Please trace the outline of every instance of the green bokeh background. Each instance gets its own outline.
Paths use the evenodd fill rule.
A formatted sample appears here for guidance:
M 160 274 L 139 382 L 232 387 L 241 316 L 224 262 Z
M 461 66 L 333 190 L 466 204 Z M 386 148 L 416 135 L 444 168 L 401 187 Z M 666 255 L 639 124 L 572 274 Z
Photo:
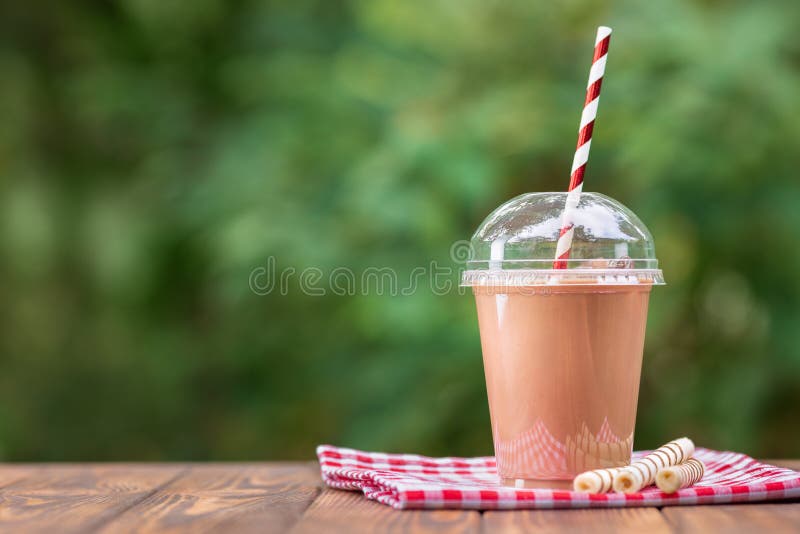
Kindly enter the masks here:
M 425 283 L 411 295 L 307 296 L 292 278 L 285 294 L 256 295 L 249 287 L 250 274 L 274 256 L 277 269 L 390 267 L 407 278 L 416 266 L 451 266 L 450 245 L 470 235 L 491 209 L 519 193 L 566 188 L 595 29 L 610 24 L 614 33 L 585 188 L 619 198 L 649 225 L 669 285 L 653 292 L 636 434 L 636 448 L 652 447 L 684 433 L 708 447 L 735 449 L 763 457 L 800 456 L 800 120 L 800 2 L 486 1 L 319 1 L 125 0 L 117 2 L 3 2 L 0 9 L 0 460 L 95 460 L 306 459 L 320 442 L 383 450 L 458 455 L 490 454 L 491 440 L 475 312 L 471 297 L 454 290 L 440 297 Z

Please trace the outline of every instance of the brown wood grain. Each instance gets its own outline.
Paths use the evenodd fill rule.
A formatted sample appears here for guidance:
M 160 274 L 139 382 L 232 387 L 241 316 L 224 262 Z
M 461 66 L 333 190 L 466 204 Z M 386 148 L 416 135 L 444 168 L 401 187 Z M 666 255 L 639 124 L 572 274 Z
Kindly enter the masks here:
M 202 532 L 209 531 L 228 532 L 284 532 L 298 520 L 320 491 L 321 482 L 317 463 L 301 463 L 239 464 L 199 464 L 188 466 L 183 475 L 144 499 L 104 525 L 103 532 Z
M 0 529 L 7 531 L 24 532 L 81 532 L 96 528 L 125 510 L 177 476 L 180 471 L 173 467 L 145 465 L 103 464 L 20 466 L 2 467 L 2 477 L 17 478 L 0 490 Z
M 364 533 L 377 532 L 402 533 L 406 532 L 423 533 L 475 533 L 480 531 L 480 513 L 476 511 L 450 510 L 426 511 L 397 511 L 386 505 L 367 500 L 360 492 L 354 492 L 325 489 L 309 508 L 292 531 L 293 534 L 315 533 Z
M 0 469 L 0 489 L 7 487 L 22 480 L 23 479 L 31 476 L 37 469 L 31 465 L 25 465 L 5 464 Z
M 662 509 L 662 516 L 680 532 L 797 532 L 800 528 L 800 504 L 755 504 L 696 506 L 676 506 Z
M 674 531 L 793 531 L 800 525 L 800 502 L 679 507 L 587 510 L 491 511 L 481 514 L 476 511 L 396 511 L 387 506 L 365 499 L 361 493 L 322 489 L 317 462 L 295 463 L 193 464 L 0 464 L 0 532 L 127 532 L 232 531 L 285 532 L 293 527 L 295 532 L 476 532 L 480 530 L 509 532 L 619 531 L 669 532 Z M 799 460 L 766 460 L 773 465 L 800 469 Z
M 671 527 L 656 508 L 623 508 L 617 509 L 546 510 L 492 511 L 483 513 L 483 527 L 486 532 L 521 533 L 529 532 L 558 533 L 587 532 L 600 533 L 606 532 L 621 533 L 623 532 L 657 534 L 673 532 Z
M 778 460 L 762 460 L 763 462 L 777 466 L 792 469 L 800 472 L 800 460 L 776 459 Z

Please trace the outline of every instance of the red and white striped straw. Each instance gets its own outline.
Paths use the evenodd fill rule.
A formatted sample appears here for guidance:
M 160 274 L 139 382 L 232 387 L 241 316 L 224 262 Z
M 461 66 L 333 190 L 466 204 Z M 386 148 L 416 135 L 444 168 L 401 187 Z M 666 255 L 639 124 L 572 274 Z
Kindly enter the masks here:
M 594 123 L 596 117 L 610 39 L 611 27 L 600 26 L 597 31 L 594 54 L 589 76 L 585 101 L 580 123 L 577 145 L 573 161 L 568 192 L 562 219 L 562 226 L 557 244 L 555 261 L 553 265 L 553 269 L 566 269 L 571 249 L 574 230 L 572 215 L 579 202 L 582 189 L 584 176 L 589 154 Z

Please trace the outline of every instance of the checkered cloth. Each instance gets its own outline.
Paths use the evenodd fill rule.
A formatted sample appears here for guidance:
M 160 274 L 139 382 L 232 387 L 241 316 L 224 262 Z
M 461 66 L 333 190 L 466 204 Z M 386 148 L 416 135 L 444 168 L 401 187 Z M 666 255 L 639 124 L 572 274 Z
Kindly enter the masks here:
M 653 486 L 634 494 L 611 493 L 594 495 L 575 491 L 540 489 L 519 489 L 502 486 L 498 481 L 494 457 L 462 458 L 434 458 L 408 454 L 383 454 L 322 445 L 317 448 L 323 478 L 328 486 L 339 489 L 363 491 L 366 497 L 399 509 L 437 509 L 444 508 L 467 509 L 577 508 L 596 507 L 653 506 L 745 502 L 800 498 L 800 472 L 761 463 L 743 454 L 698 448 L 694 455 L 706 464 L 705 476 L 698 484 L 671 494 L 665 494 Z M 634 453 L 634 457 L 640 457 L 648 451 Z

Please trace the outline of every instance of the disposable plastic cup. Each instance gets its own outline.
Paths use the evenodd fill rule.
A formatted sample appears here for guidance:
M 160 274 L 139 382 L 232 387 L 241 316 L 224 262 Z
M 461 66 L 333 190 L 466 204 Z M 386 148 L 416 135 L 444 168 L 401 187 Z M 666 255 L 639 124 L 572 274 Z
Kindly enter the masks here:
M 572 217 L 575 227 L 571 255 L 566 269 L 552 269 L 566 193 L 539 193 L 520 196 L 499 207 L 484 222 L 472 238 L 472 255 L 461 283 L 472 288 L 476 302 L 497 467 L 502 483 L 519 487 L 560 486 L 554 482 L 567 480 L 586 470 L 626 465 L 631 458 L 649 296 L 653 286 L 664 284 L 649 232 L 637 217 L 620 203 L 600 194 L 584 193 Z

